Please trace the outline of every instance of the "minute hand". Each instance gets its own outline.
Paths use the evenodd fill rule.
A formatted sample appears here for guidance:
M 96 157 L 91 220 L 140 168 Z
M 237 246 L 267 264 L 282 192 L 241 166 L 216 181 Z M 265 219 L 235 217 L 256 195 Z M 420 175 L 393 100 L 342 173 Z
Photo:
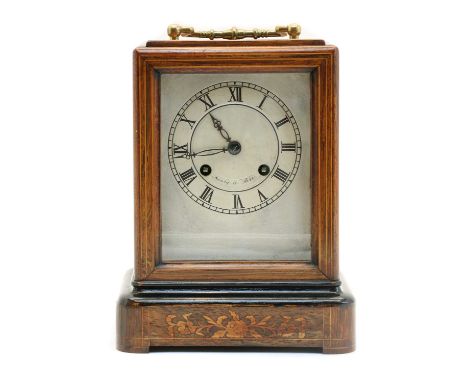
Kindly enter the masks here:
M 214 127 L 218 130 L 223 138 L 228 142 L 232 141 L 228 133 L 223 127 L 221 121 L 217 119 L 210 114 L 210 116 L 212 119 Z

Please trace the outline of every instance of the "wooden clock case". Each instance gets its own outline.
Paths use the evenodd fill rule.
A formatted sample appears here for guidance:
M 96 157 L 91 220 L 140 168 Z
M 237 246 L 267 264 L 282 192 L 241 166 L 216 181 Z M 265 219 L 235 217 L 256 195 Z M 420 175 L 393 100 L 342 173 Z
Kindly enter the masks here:
M 354 299 L 341 287 L 338 264 L 338 49 L 319 40 L 205 41 L 151 41 L 134 51 L 134 161 L 135 183 L 135 265 L 132 280 L 127 280 L 126 288 L 119 300 L 117 312 L 117 346 L 119 350 L 129 352 L 147 352 L 154 347 L 244 346 L 317 348 L 326 353 L 346 353 L 354 350 Z M 160 142 L 166 138 L 160 136 L 160 73 L 222 73 L 226 72 L 309 72 L 311 88 L 312 202 L 311 261 L 205 261 L 163 262 L 161 251 L 160 178 Z

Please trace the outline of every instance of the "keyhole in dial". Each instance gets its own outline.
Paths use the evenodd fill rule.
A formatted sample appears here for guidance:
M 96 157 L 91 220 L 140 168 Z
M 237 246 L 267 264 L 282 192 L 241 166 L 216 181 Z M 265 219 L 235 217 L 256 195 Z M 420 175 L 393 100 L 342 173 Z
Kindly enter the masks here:
M 263 176 L 267 176 L 270 172 L 270 169 L 268 165 L 264 164 L 263 164 L 259 166 L 258 170 L 259 174 Z
M 210 175 L 212 170 L 210 166 L 206 164 L 205 164 L 200 167 L 200 173 L 205 176 L 206 176 Z

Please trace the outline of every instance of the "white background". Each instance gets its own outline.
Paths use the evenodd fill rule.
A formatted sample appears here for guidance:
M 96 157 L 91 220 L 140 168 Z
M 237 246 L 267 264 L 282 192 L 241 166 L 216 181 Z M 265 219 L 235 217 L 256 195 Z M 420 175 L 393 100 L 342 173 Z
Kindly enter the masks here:
M 0 6 L 0 225 L 0 258 L 2 297 L 0 320 L 0 378 L 5 381 L 159 380 L 164 381 L 243 381 L 326 380 L 331 381 L 466 380 L 467 332 L 465 269 L 468 264 L 467 225 L 467 141 L 468 137 L 467 96 L 468 79 L 467 12 L 462 1 L 292 1 L 288 2 L 262 1 L 81 1 L 3 1 Z M 295 21 L 303 25 L 304 36 L 321 38 L 340 47 L 340 168 L 341 268 L 357 299 L 357 352 L 347 355 L 327 356 L 303 353 L 161 353 L 142 355 L 119 353 L 114 348 L 115 306 L 123 274 L 133 263 L 132 118 L 132 49 L 147 39 L 165 38 L 165 27 L 173 21 L 203 27 L 266 27 Z

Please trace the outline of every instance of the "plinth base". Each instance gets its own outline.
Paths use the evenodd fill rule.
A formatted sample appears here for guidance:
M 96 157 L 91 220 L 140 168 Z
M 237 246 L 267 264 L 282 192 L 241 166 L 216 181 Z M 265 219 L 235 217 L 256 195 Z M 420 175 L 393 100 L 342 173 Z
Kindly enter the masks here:
M 228 347 L 253 347 L 316 348 L 324 353 L 343 353 L 352 352 L 355 346 L 354 331 L 354 300 L 349 294 L 345 294 L 340 287 L 276 288 L 254 288 L 238 287 L 168 288 L 160 285 L 158 288 L 134 288 L 120 297 L 117 314 L 117 346 L 120 351 L 140 353 L 148 352 L 151 347 Z

